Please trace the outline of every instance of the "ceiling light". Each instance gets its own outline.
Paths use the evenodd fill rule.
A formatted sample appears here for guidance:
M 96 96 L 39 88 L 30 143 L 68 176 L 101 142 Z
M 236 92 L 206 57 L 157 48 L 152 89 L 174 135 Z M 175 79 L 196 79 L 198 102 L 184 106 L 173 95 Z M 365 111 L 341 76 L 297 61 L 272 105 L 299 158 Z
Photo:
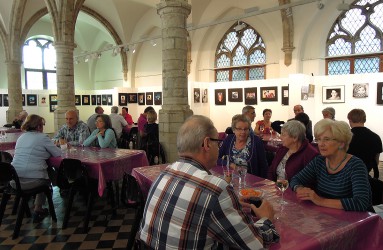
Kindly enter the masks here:
M 324 8 L 324 4 L 320 1 L 322 0 L 319 0 L 317 4 L 317 8 L 321 10 L 322 9 Z
M 102 55 L 101 53 L 97 53 L 97 58 L 100 59 Z
M 234 30 L 238 32 L 239 31 L 245 28 L 246 26 L 246 24 L 242 22 L 238 21 L 236 27 L 235 25 Z
M 75 59 L 74 62 L 75 64 L 79 64 L 79 60 L 77 59 Z
M 350 4 L 345 3 L 345 1 L 343 0 L 341 1 L 343 2 L 338 5 L 337 6 L 337 10 L 340 11 L 348 11 L 350 8 Z
M 84 61 L 85 62 L 87 63 L 89 61 L 90 57 L 89 55 L 86 55 Z
M 156 40 L 151 40 L 151 43 L 153 47 L 157 45 L 155 41 Z
M 136 51 L 136 46 L 134 44 L 132 47 L 132 53 L 134 54 Z
M 115 47 L 112 52 L 112 56 L 115 56 L 120 53 L 121 49 L 120 47 Z

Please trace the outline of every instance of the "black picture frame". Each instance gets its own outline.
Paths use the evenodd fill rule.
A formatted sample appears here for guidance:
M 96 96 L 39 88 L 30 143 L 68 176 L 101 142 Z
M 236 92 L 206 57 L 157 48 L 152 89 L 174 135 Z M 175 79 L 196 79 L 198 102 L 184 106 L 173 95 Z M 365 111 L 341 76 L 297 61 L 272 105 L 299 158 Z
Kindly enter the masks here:
M 96 103 L 98 104 L 95 104 L 99 106 L 102 105 L 102 96 L 100 95 L 96 95 L 97 102 Z
M 26 99 L 26 95 L 24 94 L 22 94 L 22 106 L 26 106 L 26 102 L 25 99 Z
M 128 103 L 137 103 L 137 93 L 128 93 L 127 95 L 127 99 Z
M 3 105 L 3 94 L 0 94 L 0 107 L 4 106 Z
M 146 92 L 146 105 L 153 105 L 153 92 Z
M 278 101 L 278 95 L 277 86 L 272 86 L 274 87 L 260 87 L 260 98 L 262 102 L 265 102 Z
M 201 100 L 200 96 L 201 98 L 200 88 L 194 88 L 193 93 L 194 99 L 194 103 L 200 103 L 200 98 Z
M 26 101 L 28 106 L 37 106 L 37 95 L 35 94 L 27 94 L 27 99 Z
M 91 95 L 91 105 L 97 105 L 97 95 Z
M 9 105 L 8 94 L 3 94 L 3 105 L 4 107 L 8 107 Z
M 75 95 L 75 105 L 77 106 L 81 106 L 81 95 Z
M 281 91 L 281 104 L 284 105 L 289 105 L 289 86 L 282 86 Z
M 107 104 L 108 106 L 112 106 L 113 104 L 113 96 L 114 95 L 111 94 L 107 95 Z
M 226 105 L 226 89 L 215 89 L 215 105 Z
M 251 87 L 253 88 L 244 88 L 245 104 L 248 105 L 257 105 L 257 88 L 255 87 Z
M 377 104 L 383 104 L 383 82 L 378 82 L 377 85 Z
M 82 95 L 82 105 L 90 105 L 90 95 Z
M 103 105 L 107 105 L 108 104 L 107 99 L 107 95 L 101 95 L 101 100 L 102 98 L 101 104 Z
M 127 104 L 127 93 L 120 93 L 118 94 L 119 106 L 126 106 Z
M 341 85 L 337 86 L 322 86 L 322 103 L 345 103 L 345 87 L 344 85 Z M 336 95 L 332 94 L 335 93 L 336 93 Z
M 57 106 L 57 94 L 50 94 L 49 97 L 49 104 L 50 112 L 54 112 L 56 110 Z
M 162 105 L 162 92 L 154 92 L 154 104 L 157 105 Z
M 145 105 L 145 93 L 138 93 L 138 104 L 141 105 Z
M 243 89 L 241 88 L 234 88 L 232 89 L 228 89 L 228 101 L 231 102 L 243 102 Z
M 206 87 L 203 91 L 202 98 L 202 103 L 208 103 L 208 90 Z

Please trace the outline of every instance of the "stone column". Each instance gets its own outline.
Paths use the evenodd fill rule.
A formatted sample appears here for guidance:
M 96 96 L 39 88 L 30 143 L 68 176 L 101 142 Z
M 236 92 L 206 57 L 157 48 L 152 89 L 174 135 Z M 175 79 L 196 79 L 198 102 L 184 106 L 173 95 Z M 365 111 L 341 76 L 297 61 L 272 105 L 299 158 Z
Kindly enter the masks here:
M 58 131 L 61 126 L 65 123 L 65 115 L 66 111 L 71 110 L 76 110 L 75 103 L 74 71 L 73 58 L 73 53 L 75 45 L 73 43 L 65 42 L 56 42 L 54 46 L 55 46 L 57 62 L 56 68 L 57 82 L 57 99 L 58 103 L 57 108 L 54 113 L 54 123 L 55 131 Z
M 5 62 L 7 66 L 8 88 L 8 96 L 9 108 L 6 112 L 6 117 L 7 123 L 12 123 L 15 117 L 23 110 L 22 105 L 22 98 L 21 75 L 21 61 L 13 60 Z
M 186 20 L 191 11 L 191 7 L 186 0 L 162 0 L 157 6 L 158 13 L 161 17 L 162 23 L 162 71 L 163 81 L 162 85 L 163 95 L 163 103 L 162 108 L 159 112 L 159 121 L 160 143 L 164 146 L 168 162 L 174 162 L 178 157 L 176 145 L 176 139 L 178 131 L 180 127 L 186 118 L 193 114 L 193 112 L 188 104 L 187 54 L 187 39 Z

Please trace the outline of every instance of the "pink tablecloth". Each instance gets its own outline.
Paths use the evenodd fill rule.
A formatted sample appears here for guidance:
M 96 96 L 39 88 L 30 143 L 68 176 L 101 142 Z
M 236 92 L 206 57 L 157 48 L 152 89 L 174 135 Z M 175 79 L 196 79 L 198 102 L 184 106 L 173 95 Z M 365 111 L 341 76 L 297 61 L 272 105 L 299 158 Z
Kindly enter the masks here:
M 18 132 L 16 133 L 6 133 L 6 134 L 5 138 L 1 138 L 0 141 L 0 150 L 6 150 L 15 149 L 16 142 L 19 137 L 20 137 L 23 132 Z
M 279 204 L 280 197 L 280 193 L 276 188 L 274 182 L 248 174 L 246 178 L 247 185 L 263 191 L 265 195 L 264 198 L 270 201 L 277 212 L 276 215 L 279 219 L 273 221 L 276 227 L 281 236 L 280 242 L 275 244 L 271 245 L 270 249 L 303 249 L 307 250 L 320 249 L 382 249 L 383 243 L 383 220 L 376 214 L 365 212 L 346 212 L 341 210 L 319 207 L 308 201 L 301 202 L 297 200 L 294 192 L 290 188 L 285 192 L 284 198 L 288 203 L 281 208 Z M 159 174 L 167 165 L 160 165 L 156 166 L 142 167 L 133 169 L 132 174 L 138 181 L 144 194 L 147 195 L 151 184 Z M 216 167 L 211 171 L 216 175 L 221 175 L 222 171 L 221 167 Z M 239 182 L 234 181 L 235 185 Z
M 111 149 L 109 148 L 105 149 L 90 147 L 85 147 L 83 151 L 81 148 L 73 148 L 63 153 L 61 157 L 52 157 L 48 160 L 48 164 L 54 167 L 59 167 L 63 158 L 72 158 L 81 160 L 83 164 L 87 166 L 88 172 L 91 177 L 99 180 L 98 189 L 99 194 L 101 197 L 106 186 L 106 182 L 112 180 L 117 180 L 122 179 L 124 172 L 131 173 L 132 169 L 138 167 L 149 165 L 146 156 L 145 151 L 139 150 L 117 149 Z

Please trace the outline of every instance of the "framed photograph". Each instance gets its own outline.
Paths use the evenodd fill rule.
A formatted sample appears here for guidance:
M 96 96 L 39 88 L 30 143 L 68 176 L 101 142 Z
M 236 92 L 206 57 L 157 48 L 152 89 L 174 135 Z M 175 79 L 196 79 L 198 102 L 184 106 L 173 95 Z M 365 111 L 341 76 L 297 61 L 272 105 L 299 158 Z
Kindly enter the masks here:
M 125 93 L 120 93 L 118 94 L 119 98 L 119 106 L 126 106 L 127 104 L 127 94 Z
M 281 104 L 284 105 L 289 105 L 289 86 L 282 86 L 281 91 L 281 97 L 282 95 L 281 101 L 282 99 Z
M 103 105 L 107 105 L 108 101 L 107 103 L 107 95 L 101 95 L 101 100 L 102 98 L 101 104 Z
M 226 89 L 216 89 L 215 92 L 215 105 L 226 105 Z
M 257 88 L 255 87 L 253 88 L 244 88 L 245 102 L 246 105 L 256 105 L 257 103 Z
M 81 104 L 81 95 L 75 95 L 75 104 L 76 106 L 80 106 Z
M 38 105 L 41 107 L 47 107 L 48 105 L 48 99 L 47 95 L 41 94 L 38 96 L 39 100 Z
M 57 95 L 53 94 L 52 94 L 50 95 L 49 96 L 49 104 L 50 112 L 54 112 L 56 110 L 57 106 Z
M 82 105 L 90 105 L 90 95 L 82 95 Z
M 3 106 L 3 96 L 4 95 L 0 94 L 0 107 Z
M 353 84 L 353 97 L 356 98 L 367 98 L 368 96 L 369 88 L 369 84 L 367 83 L 362 83 L 360 84 Z
M 301 89 L 301 100 L 308 100 L 309 94 L 309 87 L 307 84 L 306 86 L 302 86 Z
M 146 92 L 146 105 L 153 105 L 153 92 Z
M 35 94 L 27 94 L 27 105 L 30 106 L 37 106 L 37 95 Z
M 314 97 L 315 91 L 315 85 L 313 84 L 309 84 L 309 88 L 308 97 Z
M 3 94 L 3 105 L 4 107 L 8 107 L 9 105 L 8 94 Z
M 200 95 L 201 97 L 200 92 L 200 88 L 194 88 L 193 93 L 194 99 L 194 103 L 200 103 Z
M 97 103 L 96 105 L 102 105 L 102 96 L 100 95 L 96 95 Z
M 97 95 L 91 95 L 91 105 L 97 105 Z
M 344 96 L 345 92 L 345 88 L 343 84 L 342 86 L 323 86 L 322 89 L 322 103 L 343 103 L 345 102 L 345 98 Z
M 108 95 L 107 96 L 107 105 L 112 106 L 113 104 L 113 98 L 112 94 Z
M 162 92 L 154 92 L 154 104 L 157 105 L 162 105 Z
M 228 89 L 228 101 L 231 102 L 243 102 L 243 89 L 241 88 L 235 88 L 233 89 Z
M 25 94 L 22 94 L 22 106 L 25 106 L 26 102 L 25 101 Z
M 275 86 L 273 87 L 260 87 L 261 95 L 260 99 L 261 99 L 262 102 L 278 101 L 278 96 L 277 87 Z
M 377 85 L 377 104 L 383 104 L 383 82 L 378 82 Z
M 202 101 L 202 103 L 208 103 L 208 89 L 207 88 L 203 90 Z
M 145 105 L 145 93 L 138 93 L 138 104 L 141 105 Z
M 127 102 L 130 103 L 137 103 L 137 93 L 128 93 L 127 96 Z

